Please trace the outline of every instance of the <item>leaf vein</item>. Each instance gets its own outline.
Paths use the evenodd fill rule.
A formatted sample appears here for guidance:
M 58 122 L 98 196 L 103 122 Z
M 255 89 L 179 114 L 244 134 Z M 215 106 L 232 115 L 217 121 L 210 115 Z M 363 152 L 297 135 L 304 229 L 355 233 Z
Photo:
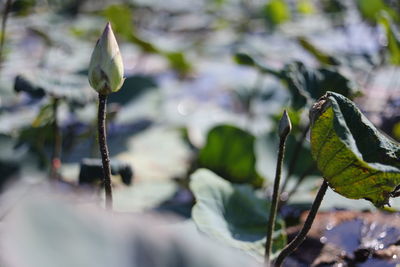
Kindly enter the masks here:
M 326 179 L 328 179 L 328 180 L 333 178 L 339 175 L 350 167 L 354 165 L 353 164 L 358 160 L 356 159 L 353 160 L 347 165 L 339 171 L 330 176 L 327 176 Z
M 337 150 L 333 153 L 332 154 L 324 165 L 321 169 L 321 170 L 324 174 L 326 168 L 327 168 L 332 161 L 332 160 L 336 155 L 337 154 L 346 147 L 346 145 L 342 143 L 342 146 Z
M 328 137 L 330 136 L 332 131 L 333 131 L 333 128 L 330 128 L 327 133 L 324 137 L 323 141 L 322 142 L 322 143 L 317 152 L 316 160 L 318 160 L 321 152 L 324 147 L 324 146 L 329 139 Z

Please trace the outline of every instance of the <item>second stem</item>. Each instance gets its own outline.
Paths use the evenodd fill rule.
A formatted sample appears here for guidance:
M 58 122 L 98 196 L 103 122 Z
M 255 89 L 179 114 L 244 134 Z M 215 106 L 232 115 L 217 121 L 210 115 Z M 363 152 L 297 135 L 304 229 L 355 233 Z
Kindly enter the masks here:
M 309 213 L 303 226 L 303 227 L 295 238 L 281 251 L 276 260 L 274 264 L 275 267 L 280 267 L 282 264 L 285 258 L 295 251 L 299 246 L 305 239 L 310 229 L 315 218 L 323 198 L 328 188 L 328 182 L 324 179 L 322 184 L 313 203 Z
M 278 155 L 275 175 L 273 192 L 272 201 L 270 209 L 269 219 L 267 229 L 266 243 L 265 250 L 265 263 L 268 265 L 270 262 L 270 257 L 272 249 L 272 244 L 273 240 L 272 235 L 275 227 L 275 223 L 277 212 L 280 193 L 280 184 L 283 161 L 285 149 L 285 143 L 288 136 L 291 130 L 291 126 L 290 119 L 287 114 L 286 110 L 285 110 L 280 122 L 279 127 L 279 134 L 280 138 Z

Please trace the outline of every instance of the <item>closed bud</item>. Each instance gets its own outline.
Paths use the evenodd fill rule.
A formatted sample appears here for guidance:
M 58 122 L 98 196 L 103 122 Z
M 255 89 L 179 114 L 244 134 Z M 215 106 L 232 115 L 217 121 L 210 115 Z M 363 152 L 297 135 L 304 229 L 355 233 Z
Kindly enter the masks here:
M 278 132 L 279 130 L 279 136 L 282 138 L 286 138 L 286 137 L 290 132 L 292 128 L 291 122 L 287 112 L 285 109 L 284 112 L 279 123 L 279 127 Z
M 89 69 L 89 82 L 92 88 L 96 90 L 99 94 L 106 95 L 119 90 L 124 82 L 123 73 L 123 64 L 122 59 L 117 41 L 111 27 L 110 23 L 107 23 L 102 35 L 98 41 L 92 53 Z

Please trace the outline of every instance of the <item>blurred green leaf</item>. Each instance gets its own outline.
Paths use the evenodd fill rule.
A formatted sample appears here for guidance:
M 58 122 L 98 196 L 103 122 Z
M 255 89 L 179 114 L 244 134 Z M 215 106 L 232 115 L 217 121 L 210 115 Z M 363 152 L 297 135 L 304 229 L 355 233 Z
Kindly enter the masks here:
M 320 64 L 325 65 L 333 65 L 335 66 L 340 64 L 340 63 L 337 59 L 315 47 L 312 43 L 305 38 L 306 37 L 300 36 L 297 40 L 300 45 L 308 52 L 312 55 L 318 60 Z
M 135 31 L 133 24 L 132 12 L 129 6 L 123 5 L 111 5 L 108 7 L 103 11 L 102 11 L 104 16 L 112 23 L 113 30 L 127 39 L 130 40 Z
M 318 168 L 334 191 L 346 197 L 354 199 L 364 198 L 370 200 L 375 206 L 384 206 L 400 184 L 400 144 L 388 138 L 378 131 L 350 100 L 339 94 L 329 92 L 316 103 L 310 113 L 312 121 L 311 136 L 311 147 L 313 156 L 317 163 Z
M 32 123 L 32 127 L 36 128 L 39 127 L 43 126 L 48 125 L 54 122 L 54 117 L 55 119 L 56 114 L 54 114 L 53 103 L 49 103 L 42 106 L 38 114 Z
M 174 69 L 178 70 L 180 73 L 185 74 L 190 72 L 192 68 L 191 64 L 188 62 L 183 52 L 163 52 L 164 56 L 168 59 L 170 66 Z
M 221 125 L 213 128 L 208 133 L 206 144 L 199 152 L 198 161 L 199 167 L 208 168 L 222 177 L 234 183 L 247 183 L 257 187 L 262 186 L 264 179 L 261 177 L 256 169 L 256 158 L 254 149 L 255 137 L 249 133 L 241 129 L 228 125 Z
M 191 177 L 190 187 L 194 194 L 197 202 L 192 210 L 192 215 L 193 219 L 200 231 L 217 240 L 229 246 L 243 250 L 253 256 L 260 260 L 263 259 L 265 251 L 266 226 L 268 222 L 269 206 L 271 204 L 264 199 L 256 197 L 255 193 L 251 186 L 247 185 L 233 185 L 210 171 L 205 169 L 199 169 Z M 283 221 L 278 218 L 273 236 L 273 253 L 275 256 L 283 248 L 286 243 L 286 237 L 283 230 L 284 226 Z
M 385 4 L 384 0 L 357 0 L 357 5 L 363 17 L 370 22 L 376 22 L 379 16 L 379 15 L 382 11 L 386 12 L 393 18 L 398 19 L 398 15 L 397 15 L 396 11 L 395 11 Z
M 264 8 L 264 13 L 266 17 L 267 20 L 274 26 L 281 24 L 289 20 L 290 20 L 291 16 L 288 4 L 283 0 L 271 0 L 269 1 L 268 1 Z
M 358 96 L 359 92 L 354 83 L 349 79 L 343 75 L 337 70 L 333 68 L 322 68 L 314 69 L 306 66 L 301 62 L 297 61 L 286 65 L 282 72 L 282 80 L 286 82 L 288 88 L 292 96 L 292 107 L 295 109 L 299 109 L 311 104 L 314 101 L 323 95 L 328 91 L 336 92 L 344 95 L 348 97 Z
M 386 33 L 387 43 L 388 51 L 389 49 L 390 59 L 391 63 L 395 65 L 400 65 L 400 34 L 398 30 L 390 17 L 386 12 L 382 12 L 379 17 L 379 22 L 383 27 Z
M 314 14 L 316 12 L 315 7 L 312 1 L 308 0 L 299 0 L 297 4 L 297 9 L 299 13 L 304 14 Z

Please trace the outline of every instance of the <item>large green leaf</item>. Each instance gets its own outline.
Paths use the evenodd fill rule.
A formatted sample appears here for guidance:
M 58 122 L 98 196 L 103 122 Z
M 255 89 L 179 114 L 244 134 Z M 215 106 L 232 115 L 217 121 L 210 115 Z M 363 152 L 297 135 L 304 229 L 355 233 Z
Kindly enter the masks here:
M 201 167 L 207 168 L 228 180 L 235 183 L 249 183 L 256 187 L 260 187 L 263 183 L 263 179 L 256 170 L 256 158 L 254 148 L 255 137 L 249 133 L 241 129 L 228 125 L 219 125 L 209 131 L 206 144 L 199 153 L 198 164 Z
M 190 187 L 194 194 L 196 199 L 196 203 L 192 210 L 192 217 L 200 231 L 217 240 L 228 245 L 245 251 L 258 259 L 262 259 L 265 251 L 265 241 L 270 203 L 264 199 L 256 197 L 254 190 L 248 185 L 234 185 L 225 180 L 208 170 L 204 169 L 200 169 L 194 173 L 191 177 Z M 283 229 L 283 221 L 278 219 L 275 227 L 273 247 L 273 252 L 275 255 L 282 249 L 286 242 L 286 238 Z
M 310 113 L 312 122 L 311 133 L 311 145 L 313 157 L 317 162 L 318 167 L 329 184 L 336 192 L 348 198 L 357 199 L 363 198 L 371 201 L 374 205 L 379 206 L 386 204 L 400 182 L 400 145 L 379 132 L 372 124 L 358 109 L 350 100 L 339 94 L 328 92 L 313 107 Z

